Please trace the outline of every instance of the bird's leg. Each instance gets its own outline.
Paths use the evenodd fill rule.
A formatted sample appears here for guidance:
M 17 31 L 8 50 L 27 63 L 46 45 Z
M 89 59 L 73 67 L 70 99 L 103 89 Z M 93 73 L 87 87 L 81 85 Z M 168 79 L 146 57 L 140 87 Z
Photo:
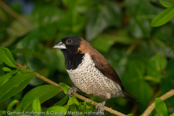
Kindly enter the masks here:
M 102 103 L 98 103 L 95 108 L 98 109 L 99 112 L 103 112 L 104 110 L 104 106 L 107 100 L 106 98 Z
M 77 87 L 73 87 L 69 89 L 68 94 L 69 98 L 71 98 L 72 97 L 72 93 L 75 92 L 75 94 L 78 89 Z

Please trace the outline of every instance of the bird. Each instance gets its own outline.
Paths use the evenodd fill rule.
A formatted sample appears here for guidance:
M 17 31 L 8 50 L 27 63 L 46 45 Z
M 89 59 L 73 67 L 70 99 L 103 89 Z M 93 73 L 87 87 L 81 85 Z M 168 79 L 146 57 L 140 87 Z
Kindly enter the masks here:
M 68 36 L 63 38 L 55 44 L 53 48 L 56 48 L 61 50 L 64 56 L 65 60 L 65 67 L 68 74 L 72 82 L 74 83 L 75 87 L 72 87 L 68 92 L 69 97 L 71 97 L 71 94 L 76 91 L 79 90 L 89 95 L 97 96 L 106 99 L 101 103 L 96 104 L 96 109 L 98 109 L 98 111 L 102 112 L 104 111 L 104 107 L 107 100 L 113 97 L 123 97 L 128 99 L 132 101 L 133 102 L 138 103 L 138 100 L 128 93 L 126 92 L 120 79 L 118 75 L 114 69 L 111 66 L 102 54 L 94 48 L 93 48 L 91 44 L 81 37 L 77 36 Z

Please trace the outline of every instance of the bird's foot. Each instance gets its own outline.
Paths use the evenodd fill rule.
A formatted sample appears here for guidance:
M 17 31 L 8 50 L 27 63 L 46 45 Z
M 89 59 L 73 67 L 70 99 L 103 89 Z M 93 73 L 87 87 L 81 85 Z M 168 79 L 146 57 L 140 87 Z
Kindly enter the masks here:
M 103 103 L 98 103 L 95 108 L 98 109 L 98 112 L 103 112 L 104 110 L 105 101 L 101 102 Z
M 75 94 L 78 89 L 79 88 L 73 87 L 69 89 L 68 94 L 69 98 L 73 97 L 72 96 L 72 93 L 75 92 Z

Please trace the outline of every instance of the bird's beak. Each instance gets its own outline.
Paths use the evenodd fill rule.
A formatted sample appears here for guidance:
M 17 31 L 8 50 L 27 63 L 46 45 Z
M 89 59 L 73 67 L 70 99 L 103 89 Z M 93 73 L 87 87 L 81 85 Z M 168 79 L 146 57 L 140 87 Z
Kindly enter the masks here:
M 65 44 L 61 41 L 59 41 L 53 48 L 63 49 L 67 49 L 66 48 Z

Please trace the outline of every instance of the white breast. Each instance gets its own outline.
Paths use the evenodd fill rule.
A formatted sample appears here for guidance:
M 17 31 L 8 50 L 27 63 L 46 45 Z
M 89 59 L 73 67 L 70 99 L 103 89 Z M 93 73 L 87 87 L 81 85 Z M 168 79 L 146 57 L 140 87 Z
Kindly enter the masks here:
M 96 96 L 99 96 L 110 99 L 112 96 L 118 97 L 116 96 L 122 96 L 121 89 L 121 87 L 120 86 L 110 79 L 106 77 L 96 68 L 94 63 L 91 58 L 89 54 L 85 54 L 81 64 L 79 65 L 77 69 L 73 70 L 67 70 L 68 73 L 72 81 L 75 85 L 76 86 L 82 91 L 88 94 L 92 94 Z

